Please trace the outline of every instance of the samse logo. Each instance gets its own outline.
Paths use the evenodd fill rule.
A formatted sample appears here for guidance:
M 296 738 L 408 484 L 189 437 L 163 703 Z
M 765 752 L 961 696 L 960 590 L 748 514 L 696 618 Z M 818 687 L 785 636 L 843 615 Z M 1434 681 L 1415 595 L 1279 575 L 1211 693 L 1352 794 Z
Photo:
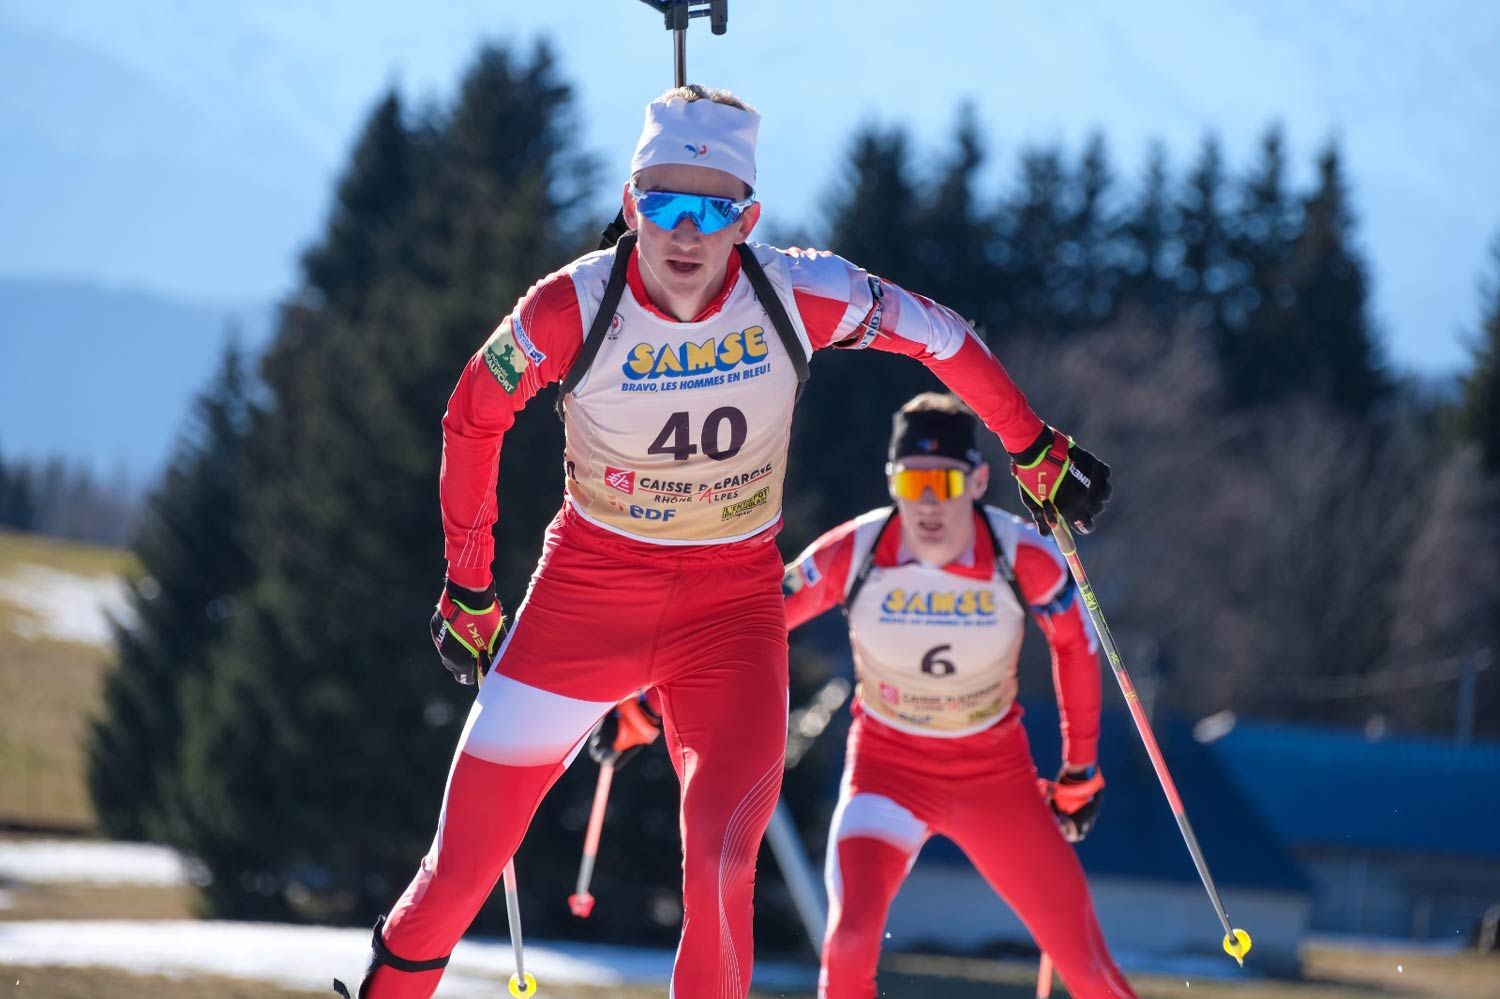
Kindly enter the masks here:
M 726 334 L 720 339 L 712 336 L 699 343 L 690 342 L 675 346 L 664 344 L 639 343 L 632 347 L 621 370 L 631 380 L 684 377 L 705 374 L 716 370 L 727 371 L 743 364 L 759 362 L 769 355 L 764 328 L 758 325 L 743 330 Z
M 913 591 L 897 588 L 886 594 L 881 606 L 882 613 L 894 615 L 915 615 L 931 617 L 994 617 L 998 611 L 993 592 L 987 589 L 956 591 Z

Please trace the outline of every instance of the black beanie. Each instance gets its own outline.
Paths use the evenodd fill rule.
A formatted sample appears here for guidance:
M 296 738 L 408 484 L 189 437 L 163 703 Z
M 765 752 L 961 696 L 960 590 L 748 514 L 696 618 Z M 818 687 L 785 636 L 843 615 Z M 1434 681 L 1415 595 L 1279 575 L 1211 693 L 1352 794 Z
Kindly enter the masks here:
M 940 456 L 967 463 L 971 468 L 983 463 L 983 458 L 977 447 L 976 437 L 977 419 L 967 411 L 952 412 L 930 409 L 907 412 L 897 412 L 893 419 L 893 429 L 888 451 L 888 461 L 894 464 L 907 457 L 917 455 Z

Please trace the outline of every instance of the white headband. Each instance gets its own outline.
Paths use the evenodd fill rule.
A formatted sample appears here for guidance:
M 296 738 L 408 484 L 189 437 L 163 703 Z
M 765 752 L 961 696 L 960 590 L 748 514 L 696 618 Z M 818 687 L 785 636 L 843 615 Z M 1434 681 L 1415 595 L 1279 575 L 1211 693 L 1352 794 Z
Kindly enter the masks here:
M 753 189 L 755 185 L 755 146 L 760 116 L 756 113 L 706 99 L 687 101 L 677 96 L 666 100 L 653 102 L 647 106 L 644 127 L 631 162 L 631 175 L 652 165 L 675 164 L 711 167 L 735 176 Z

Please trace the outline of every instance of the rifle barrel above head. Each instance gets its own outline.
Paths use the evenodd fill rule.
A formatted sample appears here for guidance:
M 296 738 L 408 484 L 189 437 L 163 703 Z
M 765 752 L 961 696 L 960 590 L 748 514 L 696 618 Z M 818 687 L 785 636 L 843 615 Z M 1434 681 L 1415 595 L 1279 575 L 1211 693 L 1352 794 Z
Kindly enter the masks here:
M 710 29 L 713 34 L 720 35 L 727 33 L 728 18 L 727 7 L 728 0 L 640 0 L 663 16 L 665 29 L 675 31 L 686 31 L 690 18 L 705 17 L 710 18 Z

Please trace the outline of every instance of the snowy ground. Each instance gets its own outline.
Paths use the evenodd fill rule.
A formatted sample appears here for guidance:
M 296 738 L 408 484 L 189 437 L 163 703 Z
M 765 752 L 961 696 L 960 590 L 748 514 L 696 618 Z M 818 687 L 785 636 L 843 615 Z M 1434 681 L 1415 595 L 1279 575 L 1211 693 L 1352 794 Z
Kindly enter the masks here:
M 324 989 L 335 976 L 355 983 L 362 972 L 369 946 L 370 930 L 208 921 L 37 921 L 0 923 L 0 964 L 36 965 L 109 966 L 136 972 L 174 975 L 207 973 L 262 980 L 291 988 Z M 620 986 L 630 984 L 665 985 L 670 976 L 673 952 L 567 943 L 531 942 L 526 947 L 527 968 L 542 985 Z M 501 999 L 515 962 L 508 940 L 472 939 L 459 944 L 437 996 Z M 757 962 L 754 981 L 761 988 L 811 990 L 816 975 L 812 967 Z
M 57 840 L 0 842 L 0 883 L 10 882 L 26 884 L 59 883 L 138 884 L 167 886 L 186 883 L 189 877 L 189 868 L 180 855 L 169 848 L 158 845 Z
M 293 988 L 327 989 L 333 976 L 357 981 L 368 953 L 370 930 L 213 921 L 139 921 L 83 920 L 0 922 L 0 964 L 107 966 L 137 972 L 175 975 L 205 973 L 262 980 Z M 168 885 L 186 882 L 190 869 L 180 856 L 165 847 L 118 843 L 46 840 L 0 843 L 0 883 L 11 886 L 73 882 Z M 526 944 L 527 969 L 543 984 L 609 986 L 632 984 L 666 985 L 674 954 L 667 951 L 536 941 Z M 514 969 L 513 953 L 507 940 L 476 939 L 460 943 L 438 995 L 485 999 L 506 996 L 505 982 Z M 815 970 L 804 966 L 759 962 L 754 977 L 761 987 L 809 991 L 814 984 Z M 6 892 L 0 891 L 0 908 L 7 904 Z
M 123 622 L 131 620 L 127 586 L 122 579 L 112 576 L 85 576 L 31 563 L 17 563 L 0 581 L 0 599 L 22 611 L 11 624 L 18 637 L 29 640 L 54 639 L 104 646 L 111 642 L 110 619 Z
M 216 974 L 261 980 L 291 988 L 324 989 L 334 976 L 358 980 L 369 946 L 370 930 L 219 921 L 151 921 L 83 920 L 0 922 L 0 964 L 111 966 L 135 972 L 175 975 Z M 187 883 L 191 866 L 169 848 L 151 845 L 59 840 L 0 841 L 0 890 L 0 910 L 10 905 L 10 896 L 27 884 L 72 883 L 169 885 Z M 539 941 L 527 942 L 527 967 L 543 985 L 664 985 L 669 980 L 672 951 Z M 480 939 L 460 943 L 438 996 L 501 999 L 515 962 L 508 940 Z M 1210 956 L 1116 953 L 1126 971 L 1215 980 L 1245 977 L 1226 959 Z M 755 968 L 755 982 L 760 989 L 810 993 L 815 985 L 815 969 L 806 965 L 760 961 Z M 1412 951 L 1410 941 L 1399 941 L 1399 949 Z

